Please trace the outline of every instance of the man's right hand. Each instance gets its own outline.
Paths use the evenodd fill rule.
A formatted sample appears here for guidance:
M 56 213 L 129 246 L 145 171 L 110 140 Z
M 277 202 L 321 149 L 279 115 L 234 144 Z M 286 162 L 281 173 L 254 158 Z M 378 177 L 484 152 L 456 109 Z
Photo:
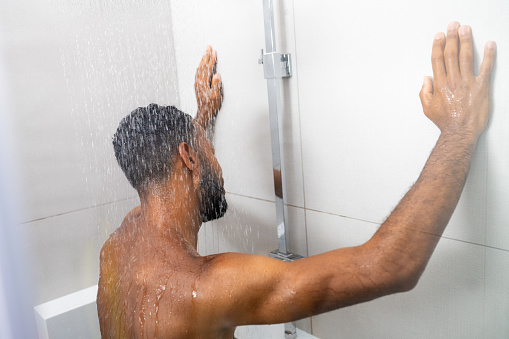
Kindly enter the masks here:
M 490 101 L 490 75 L 493 67 L 496 51 L 496 44 L 492 41 L 485 44 L 484 57 L 478 78 L 474 76 L 473 67 L 472 36 L 470 26 L 461 26 L 456 22 L 451 22 L 448 26 L 446 39 L 443 33 L 437 33 L 434 38 L 432 50 L 432 63 L 434 78 L 434 84 L 430 77 L 425 77 L 420 97 L 424 113 L 443 132 L 460 133 L 477 138 L 485 128 L 489 119 Z

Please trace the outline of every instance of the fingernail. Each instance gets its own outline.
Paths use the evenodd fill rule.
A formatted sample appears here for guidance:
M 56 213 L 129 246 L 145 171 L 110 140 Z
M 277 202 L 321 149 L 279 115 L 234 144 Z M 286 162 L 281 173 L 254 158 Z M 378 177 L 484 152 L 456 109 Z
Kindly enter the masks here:
M 451 22 L 448 26 L 448 31 L 455 30 L 459 29 L 458 28 L 458 23 L 456 22 Z
M 440 32 L 438 33 L 436 33 L 434 37 L 435 40 L 440 40 L 442 37 L 442 33 Z
M 469 31 L 468 26 L 461 26 L 459 30 L 460 35 L 466 35 L 468 32 Z
M 494 41 L 490 41 L 486 43 L 487 47 L 487 48 L 491 50 L 496 48 L 496 43 Z

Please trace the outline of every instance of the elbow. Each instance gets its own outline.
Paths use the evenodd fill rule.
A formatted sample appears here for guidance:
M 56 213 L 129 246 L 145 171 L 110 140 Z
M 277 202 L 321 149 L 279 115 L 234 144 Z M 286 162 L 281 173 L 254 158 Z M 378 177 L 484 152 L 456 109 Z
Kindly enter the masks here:
M 395 282 L 395 288 L 396 292 L 395 293 L 407 292 L 412 290 L 416 287 L 418 282 L 420 278 L 420 274 L 414 274 L 416 273 L 412 274 L 406 274 L 402 277 L 398 278 Z
M 374 254 L 376 259 L 374 260 L 377 274 L 380 277 L 382 285 L 386 287 L 386 293 L 391 294 L 411 291 L 416 287 L 425 268 L 426 262 L 420 259 L 420 257 L 413 255 L 409 255 L 408 251 L 398 249 L 398 247 L 393 246 L 390 248 L 377 248 L 377 250 Z
M 406 292 L 413 290 L 417 285 L 419 281 L 422 274 L 423 270 L 415 268 L 410 267 L 400 267 L 392 271 L 390 275 L 392 281 L 389 283 L 394 291 L 393 293 L 397 293 Z
M 386 260 L 382 260 L 377 266 L 378 273 L 376 275 L 379 277 L 377 286 L 381 288 L 383 294 L 393 294 L 410 291 L 414 289 L 418 283 L 422 273 L 422 271 L 411 265 L 400 265 L 393 262 L 387 262 Z

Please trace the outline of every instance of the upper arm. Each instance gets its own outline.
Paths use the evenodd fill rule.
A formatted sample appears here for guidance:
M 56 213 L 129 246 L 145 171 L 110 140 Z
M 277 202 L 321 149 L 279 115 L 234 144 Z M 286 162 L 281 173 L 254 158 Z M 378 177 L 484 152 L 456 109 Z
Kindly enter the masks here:
M 209 320 L 217 324 L 222 323 L 226 326 L 234 326 L 248 324 L 263 324 L 288 322 L 368 300 L 390 293 L 392 280 L 394 280 L 372 253 L 363 246 L 344 248 L 288 263 L 262 256 L 234 253 L 227 253 L 216 256 L 204 268 L 197 285 L 197 303 L 200 314 L 215 317 Z

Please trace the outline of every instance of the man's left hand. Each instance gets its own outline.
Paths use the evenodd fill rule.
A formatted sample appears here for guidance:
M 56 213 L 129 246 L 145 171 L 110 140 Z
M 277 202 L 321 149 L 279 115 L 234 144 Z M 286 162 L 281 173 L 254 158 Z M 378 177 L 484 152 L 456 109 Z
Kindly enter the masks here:
M 195 89 L 198 107 L 197 115 L 195 120 L 206 129 L 211 120 L 216 116 L 222 105 L 222 83 L 220 74 L 216 74 L 217 52 L 210 46 L 208 46 L 197 69 L 195 79 Z

